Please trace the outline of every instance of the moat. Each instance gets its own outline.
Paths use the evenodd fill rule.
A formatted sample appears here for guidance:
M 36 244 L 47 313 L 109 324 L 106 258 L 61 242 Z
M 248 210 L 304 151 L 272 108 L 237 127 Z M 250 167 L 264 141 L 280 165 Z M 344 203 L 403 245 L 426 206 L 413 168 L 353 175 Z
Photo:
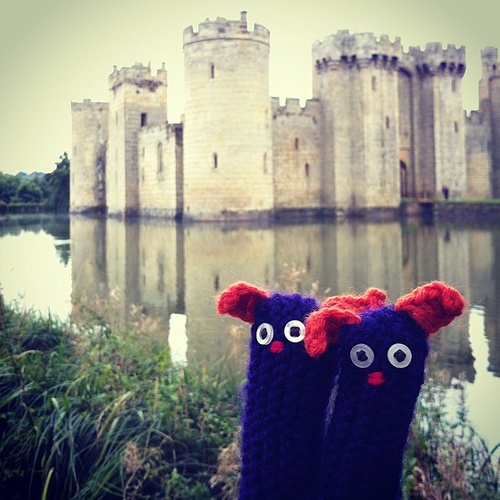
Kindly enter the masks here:
M 470 418 L 492 446 L 500 441 L 497 423 L 500 410 L 500 223 L 483 221 L 453 222 L 426 220 L 419 218 L 375 222 L 358 220 L 296 224 L 253 225 L 179 224 L 157 220 L 125 222 L 101 218 L 35 216 L 11 217 L 0 220 L 0 284 L 7 301 L 19 298 L 24 305 L 65 318 L 79 310 L 71 301 L 96 307 L 105 304 L 116 321 L 147 321 L 153 336 L 170 344 L 177 361 L 210 365 L 224 359 L 240 368 L 244 367 L 248 330 L 245 324 L 215 314 L 215 298 L 225 287 L 239 280 L 273 288 L 280 282 L 295 283 L 299 291 L 308 294 L 313 288 L 321 297 L 355 290 L 361 292 L 371 285 L 385 289 L 391 302 L 423 282 L 439 279 L 459 289 L 469 303 L 466 314 L 441 331 L 432 342 L 437 355 L 432 365 L 448 372 L 451 377 L 449 396 L 454 399 L 453 380 L 464 374 Z

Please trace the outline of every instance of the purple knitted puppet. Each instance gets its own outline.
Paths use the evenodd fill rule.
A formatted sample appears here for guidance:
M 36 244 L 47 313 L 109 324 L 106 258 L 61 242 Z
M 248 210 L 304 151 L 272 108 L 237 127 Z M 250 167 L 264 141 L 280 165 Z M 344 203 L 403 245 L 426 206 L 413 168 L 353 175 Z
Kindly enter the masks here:
M 463 297 L 454 289 L 438 282 L 432 282 L 399 299 L 394 305 L 377 307 L 372 309 L 360 308 L 352 300 L 346 301 L 339 296 L 326 301 L 323 308 L 311 314 L 306 323 L 305 347 L 310 355 L 319 359 L 333 346 L 337 349 L 340 360 L 337 394 L 325 437 L 317 499 L 391 500 L 401 498 L 401 479 L 403 454 L 416 403 L 424 377 L 425 363 L 429 348 L 428 337 L 462 313 L 465 303 Z M 346 309 L 356 313 L 359 321 L 346 324 L 344 320 Z
M 242 424 L 242 438 L 241 449 L 242 465 L 240 491 L 240 499 L 295 499 L 305 500 L 314 498 L 324 427 L 324 415 L 337 365 L 335 348 L 329 352 L 325 359 L 314 359 L 307 354 L 304 347 L 305 318 L 319 307 L 315 299 L 295 294 L 268 293 L 263 290 L 244 283 L 237 283 L 222 293 L 217 303 L 218 313 L 231 315 L 251 324 L 250 354 L 245 391 L 246 400 Z M 351 311 L 345 311 L 344 322 L 355 316 Z
M 337 373 L 338 363 L 335 347 L 319 359 L 312 358 L 306 353 L 303 342 L 305 318 L 319 307 L 315 299 L 297 294 L 268 293 L 263 290 L 244 283 L 237 283 L 222 293 L 217 303 L 218 313 L 231 315 L 251 324 L 250 354 L 245 391 L 246 400 L 242 424 L 242 442 L 241 446 L 242 464 L 240 491 L 240 499 L 290 500 L 295 499 L 305 500 L 317 498 L 316 490 L 324 431 L 325 413 L 334 379 Z M 352 298 L 359 308 L 370 308 L 385 302 L 385 293 L 370 289 L 364 296 Z M 345 324 L 359 320 L 354 312 L 347 310 L 339 313 Z

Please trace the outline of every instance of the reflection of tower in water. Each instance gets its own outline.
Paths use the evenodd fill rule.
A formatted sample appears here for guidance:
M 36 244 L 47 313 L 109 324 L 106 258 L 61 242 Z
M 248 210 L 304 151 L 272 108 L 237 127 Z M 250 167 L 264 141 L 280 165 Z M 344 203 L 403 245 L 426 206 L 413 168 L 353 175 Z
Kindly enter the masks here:
M 416 285 L 436 279 L 455 285 L 467 294 L 469 287 L 469 270 L 474 291 L 481 289 L 478 277 L 491 275 L 491 257 L 478 269 L 481 245 L 476 249 L 476 232 L 458 230 L 450 226 L 447 231 L 439 226 L 401 225 L 396 222 L 365 222 L 325 224 L 286 225 L 265 227 L 223 227 L 211 224 L 183 225 L 152 220 L 123 222 L 115 220 L 93 219 L 74 217 L 71 224 L 73 279 L 74 294 L 97 295 L 104 301 L 113 302 L 113 311 L 117 319 L 122 320 L 142 315 L 142 324 L 154 331 L 155 338 L 166 343 L 172 332 L 174 322 L 184 317 L 187 339 L 182 340 L 179 355 L 202 364 L 212 365 L 231 353 L 242 362 L 245 356 L 248 339 L 237 321 L 215 314 L 215 300 L 220 292 L 236 281 L 244 280 L 272 290 L 278 285 L 285 268 L 298 270 L 296 283 L 286 283 L 287 287 L 296 286 L 301 293 L 308 294 L 316 282 L 318 296 L 342 294 L 353 290 L 362 293 L 367 287 L 376 286 L 386 290 L 390 299 L 400 296 Z M 474 379 L 473 362 L 467 329 L 460 318 L 435 340 L 435 349 L 439 351 L 438 363 L 455 377 L 465 371 L 468 380 Z M 468 261 L 472 252 L 475 256 L 474 264 Z M 486 317 L 486 328 L 492 322 Z M 495 296 L 493 289 L 486 295 Z M 181 324 L 181 340 L 184 332 Z

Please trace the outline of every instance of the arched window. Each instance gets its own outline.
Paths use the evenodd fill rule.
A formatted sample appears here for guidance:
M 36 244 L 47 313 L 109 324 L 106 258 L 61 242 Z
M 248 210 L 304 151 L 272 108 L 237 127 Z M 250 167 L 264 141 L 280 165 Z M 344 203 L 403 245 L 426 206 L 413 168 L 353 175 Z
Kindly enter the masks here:
M 310 166 L 309 163 L 306 163 L 305 166 L 305 176 L 308 177 L 309 177 L 310 170 Z

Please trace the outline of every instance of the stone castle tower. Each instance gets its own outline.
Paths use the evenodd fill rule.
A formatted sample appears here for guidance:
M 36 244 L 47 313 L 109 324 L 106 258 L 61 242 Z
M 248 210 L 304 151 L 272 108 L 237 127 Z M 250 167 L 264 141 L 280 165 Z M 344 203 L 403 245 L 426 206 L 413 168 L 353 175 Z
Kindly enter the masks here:
M 158 70 L 156 76 L 151 75 L 151 68 L 137 63 L 132 67 L 119 70 L 115 67 L 113 72 L 109 77 L 110 100 L 108 109 L 109 117 L 109 126 L 108 149 L 106 169 L 107 203 L 107 212 L 112 215 L 138 215 L 139 209 L 138 136 L 140 129 L 149 126 L 164 124 L 167 119 L 167 71 L 163 68 Z
M 98 211 L 104 212 L 106 208 L 106 154 L 108 131 L 108 103 L 92 102 L 87 99 L 80 103 L 71 103 L 72 119 L 72 150 L 70 184 L 70 211 L 75 212 Z
M 464 198 L 467 193 L 464 114 L 462 102 L 462 78 L 465 72 L 465 47 L 457 48 L 451 44 L 444 50 L 440 43 L 430 43 L 425 46 L 425 50 L 421 51 L 418 47 L 411 47 L 407 59 L 406 70 L 411 72 L 413 77 L 410 104 L 413 110 L 412 117 L 414 133 L 415 193 L 417 197 L 433 199 L 440 196 L 442 186 L 447 186 L 452 198 Z
M 284 107 L 269 92 L 270 31 L 259 24 L 249 29 L 245 11 L 238 20 L 217 19 L 184 29 L 185 111 L 181 124 L 167 124 L 167 72 L 163 66 L 154 77 L 150 68 L 138 63 L 129 68 L 115 69 L 109 78 L 110 103 L 72 103 L 73 127 L 73 149 L 71 183 L 71 212 L 103 211 L 116 216 L 148 216 L 197 220 L 268 217 L 283 214 L 349 214 L 375 210 L 396 211 L 403 196 L 428 201 L 443 198 L 442 187 L 447 186 L 451 198 L 500 196 L 500 71 L 497 48 L 483 50 L 483 75 L 480 85 L 480 109 L 466 117 L 462 105 L 462 78 L 465 72 L 465 48 L 432 43 L 404 52 L 399 38 L 392 40 L 386 35 L 340 31 L 312 45 L 313 97 L 301 107 L 298 99 L 287 98 Z
M 197 32 L 190 26 L 184 32 L 185 91 L 184 142 L 184 207 L 187 218 L 210 218 L 220 213 L 267 212 L 273 209 L 273 171 L 271 125 L 271 103 L 269 93 L 269 31 L 258 24 L 249 32 L 245 11 L 240 20 L 230 21 L 220 18 L 200 23 Z
M 480 81 L 479 88 L 480 113 L 484 117 L 488 131 L 489 143 L 491 150 L 491 175 L 492 193 L 495 198 L 500 197 L 500 64 L 498 60 L 498 49 L 493 47 L 489 47 L 481 51 L 482 67 L 482 77 Z
M 322 102 L 322 155 L 324 182 L 323 199 L 327 207 L 394 207 L 398 205 L 400 194 L 398 148 L 398 68 L 402 53 L 402 47 L 399 39 L 392 42 L 385 36 L 378 41 L 372 33 L 350 34 L 346 31 L 341 31 L 312 46 L 315 69 L 313 76 L 313 96 Z

